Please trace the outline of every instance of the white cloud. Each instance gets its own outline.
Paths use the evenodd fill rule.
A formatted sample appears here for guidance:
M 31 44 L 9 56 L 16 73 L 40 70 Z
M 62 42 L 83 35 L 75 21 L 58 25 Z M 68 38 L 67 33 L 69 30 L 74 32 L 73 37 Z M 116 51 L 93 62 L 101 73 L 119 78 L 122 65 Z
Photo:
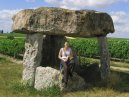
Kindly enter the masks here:
M 111 15 L 114 22 L 115 29 L 115 33 L 114 34 L 110 34 L 109 36 L 114 37 L 119 37 L 123 38 L 124 37 L 129 38 L 129 14 L 123 11 L 120 11 L 116 12 L 111 12 Z
M 35 2 L 37 0 L 24 0 L 27 2 Z
M 45 2 L 53 4 L 60 4 L 61 2 L 61 0 L 44 0 Z
M 17 13 L 17 12 L 21 10 L 22 9 L 17 9 L 19 10 L 0 10 L 0 31 L 2 29 L 6 32 L 11 31 L 12 21 L 12 16 Z
M 66 9 L 77 10 L 79 8 L 75 7 L 69 7 L 64 5 L 59 7 Z
M 17 11 L 20 11 L 18 10 L 0 10 L 0 15 L 1 13 L 0 17 L 0 21 L 2 19 L 8 19 L 12 17 Z
M 98 0 L 100 1 L 96 0 L 44 0 L 45 2 L 56 5 L 57 6 L 61 6 L 59 7 L 65 6 L 65 8 L 78 8 L 78 9 L 86 7 L 105 7 L 113 4 L 119 2 L 128 2 L 128 0 Z

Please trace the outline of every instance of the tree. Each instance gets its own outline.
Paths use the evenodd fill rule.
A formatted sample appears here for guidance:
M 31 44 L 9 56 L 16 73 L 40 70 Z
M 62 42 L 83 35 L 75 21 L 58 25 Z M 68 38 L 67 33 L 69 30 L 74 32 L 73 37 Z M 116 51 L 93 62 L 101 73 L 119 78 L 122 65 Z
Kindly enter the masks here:
M 4 31 L 2 30 L 0 30 L 0 32 L 2 35 Z
M 3 34 L 4 31 L 2 29 L 1 33 Z

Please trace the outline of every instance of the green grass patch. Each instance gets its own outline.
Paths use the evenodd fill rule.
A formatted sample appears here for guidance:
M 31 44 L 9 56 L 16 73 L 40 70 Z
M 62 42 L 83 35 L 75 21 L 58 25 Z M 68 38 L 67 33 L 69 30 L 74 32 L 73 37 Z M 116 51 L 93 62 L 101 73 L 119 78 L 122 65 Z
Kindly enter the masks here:
M 100 59 L 89 58 L 83 57 L 79 57 L 79 60 L 81 64 L 90 64 L 95 63 L 100 64 Z M 110 61 L 110 66 L 118 67 L 121 68 L 125 68 L 129 69 L 129 63 L 124 62 L 120 62 Z
M 5 64 L 3 63 L 7 62 L 6 58 L 0 57 L 0 64 Z
M 43 89 L 39 91 L 28 85 L 23 85 L 22 83 L 18 82 L 16 83 L 14 83 L 10 84 L 9 89 L 8 87 L 9 91 L 11 91 L 12 94 L 18 94 L 23 93 L 27 95 L 33 96 L 34 97 L 38 95 L 39 96 L 52 97 L 56 97 L 60 95 L 61 93 L 60 88 L 57 86 L 47 87 L 49 88 Z
M 25 34 L 17 33 L 3 33 L 5 34 L 0 34 L 0 36 L 4 36 L 5 37 L 9 36 L 20 37 L 25 37 L 26 35 Z

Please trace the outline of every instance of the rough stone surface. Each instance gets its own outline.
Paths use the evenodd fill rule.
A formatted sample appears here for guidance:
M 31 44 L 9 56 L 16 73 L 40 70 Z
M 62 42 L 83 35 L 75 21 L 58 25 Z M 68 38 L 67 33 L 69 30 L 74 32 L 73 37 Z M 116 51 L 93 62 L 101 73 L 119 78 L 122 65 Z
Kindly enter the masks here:
M 100 68 L 98 63 L 92 63 L 94 64 L 89 64 L 77 65 L 75 66 L 74 71 L 75 72 L 80 76 L 87 82 L 89 83 L 90 82 L 94 82 L 102 80 L 101 79 L 101 75 Z
M 100 50 L 100 56 L 101 70 L 101 78 L 104 79 L 108 78 L 110 75 L 110 54 L 108 48 L 107 37 L 98 37 L 99 46 Z
M 34 85 L 35 71 L 37 66 L 39 66 L 41 61 L 42 56 L 41 52 L 42 54 L 42 46 L 43 42 L 42 44 L 43 40 L 42 42 L 43 38 L 43 35 L 41 34 L 35 33 L 37 34 L 28 34 L 26 39 L 25 46 L 25 53 L 23 59 L 23 77 L 22 77 L 24 82 L 26 83 L 26 82 L 30 84 L 32 86 Z
M 40 7 L 42 8 L 34 9 L 28 9 L 21 11 L 14 16 L 13 19 L 13 31 L 18 32 L 29 33 L 38 32 L 50 35 L 61 35 L 74 36 L 87 37 L 100 36 L 105 35 L 111 32 L 111 33 L 114 32 L 114 27 L 112 19 L 107 13 L 94 11 L 92 10 L 71 10 L 59 8 L 54 8 Z
M 48 87 L 50 87 L 54 85 L 58 85 L 59 86 L 61 90 L 69 90 L 67 91 L 72 90 L 76 90 L 85 88 L 86 84 L 83 78 L 82 78 L 75 73 L 73 73 L 73 78 L 71 79 L 69 79 L 68 83 L 68 87 L 66 88 L 63 87 L 62 82 L 62 73 L 61 75 L 60 71 L 50 67 L 37 67 L 36 72 L 35 81 L 35 85 L 34 87 L 38 90 L 44 89 Z

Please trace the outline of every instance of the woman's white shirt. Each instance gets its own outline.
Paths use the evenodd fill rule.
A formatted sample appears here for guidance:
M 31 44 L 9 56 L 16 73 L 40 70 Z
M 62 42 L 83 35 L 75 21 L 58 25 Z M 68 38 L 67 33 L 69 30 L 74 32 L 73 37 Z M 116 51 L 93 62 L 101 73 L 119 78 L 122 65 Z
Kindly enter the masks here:
M 65 52 L 64 48 L 61 48 L 61 53 L 62 51 L 61 55 L 63 59 L 65 59 L 70 56 L 71 50 L 71 48 L 68 48 Z

